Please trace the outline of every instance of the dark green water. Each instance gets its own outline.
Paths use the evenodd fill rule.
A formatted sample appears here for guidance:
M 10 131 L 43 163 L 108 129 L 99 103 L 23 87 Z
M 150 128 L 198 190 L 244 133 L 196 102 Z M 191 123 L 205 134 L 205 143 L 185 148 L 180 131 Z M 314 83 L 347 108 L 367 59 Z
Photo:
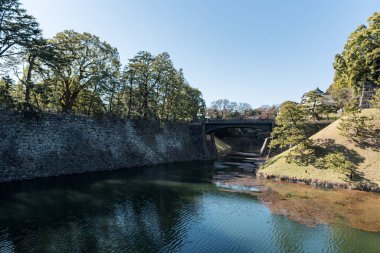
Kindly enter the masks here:
M 322 225 L 310 227 L 294 222 L 283 216 L 275 215 L 253 195 L 223 191 L 211 181 L 218 170 L 211 164 L 192 164 L 179 164 L 82 175 L 30 181 L 24 183 L 0 185 L 0 252 L 231 252 L 380 252 L 380 233 L 370 233 L 344 226 Z

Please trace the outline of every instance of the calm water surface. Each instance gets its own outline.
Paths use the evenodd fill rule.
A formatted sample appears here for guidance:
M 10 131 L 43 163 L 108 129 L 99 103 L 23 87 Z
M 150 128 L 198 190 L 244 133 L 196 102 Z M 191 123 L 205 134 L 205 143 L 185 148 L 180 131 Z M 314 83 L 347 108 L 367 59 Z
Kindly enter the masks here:
M 232 163 L 214 165 L 210 164 L 188 163 L 90 174 L 38 180 L 15 184 L 0 184 L 0 252 L 237 252 L 380 252 L 380 232 L 367 232 L 354 228 L 344 221 L 344 213 L 341 223 L 305 225 L 275 212 L 254 193 L 259 189 L 253 186 L 235 185 L 223 183 L 223 179 L 228 179 L 230 175 L 241 177 L 234 168 L 250 174 L 249 163 L 242 166 Z

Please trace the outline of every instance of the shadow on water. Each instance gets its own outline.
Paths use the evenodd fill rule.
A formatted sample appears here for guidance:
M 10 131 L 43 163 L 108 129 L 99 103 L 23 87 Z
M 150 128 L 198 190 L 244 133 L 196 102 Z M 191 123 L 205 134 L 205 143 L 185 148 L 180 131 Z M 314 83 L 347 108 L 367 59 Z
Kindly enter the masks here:
M 335 225 L 310 227 L 292 221 L 287 216 L 272 214 L 276 211 L 270 204 L 264 205 L 258 200 L 269 201 L 262 196 L 271 191 L 263 191 L 274 186 L 252 185 L 256 180 L 254 170 L 260 162 L 260 158 L 251 156 L 241 159 L 243 153 L 235 153 L 230 157 L 214 165 L 207 163 L 185 163 L 79 175 L 35 180 L 18 183 L 0 184 L 0 252 L 306 252 L 327 250 L 331 252 L 357 252 L 358 247 L 367 247 L 367 252 L 380 247 L 380 234 L 363 232 L 341 224 Z M 361 242 L 351 245 L 355 238 L 361 238 Z
M 212 169 L 209 165 L 192 163 L 140 168 L 110 172 L 104 172 L 44 179 L 39 179 L 25 182 L 1 184 L 0 231 L 6 231 L 1 237 L 20 238 L 13 247 L 18 252 L 47 252 L 54 251 L 61 252 L 59 244 L 64 244 L 64 252 L 92 252 L 115 248 L 126 248 L 130 252 L 155 252 L 170 241 L 181 242 L 181 234 L 177 230 L 184 212 L 194 220 L 197 215 L 197 208 L 188 209 L 187 206 L 196 206 L 198 201 L 196 197 L 204 191 L 203 183 L 210 182 Z M 185 169 L 178 170 L 178 165 Z

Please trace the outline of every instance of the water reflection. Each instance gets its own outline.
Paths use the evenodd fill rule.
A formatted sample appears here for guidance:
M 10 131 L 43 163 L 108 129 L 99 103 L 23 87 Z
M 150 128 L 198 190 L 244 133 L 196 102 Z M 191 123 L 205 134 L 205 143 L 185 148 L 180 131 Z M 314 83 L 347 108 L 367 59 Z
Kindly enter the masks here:
M 146 168 L 130 173 L 121 172 L 86 175 L 46 180 L 37 180 L 40 182 L 22 183 L 15 187 L 11 184 L 3 185 L 2 191 L 2 204 L 0 210 L 1 226 L 6 228 L 11 238 L 18 238 L 14 245 L 15 251 L 26 252 L 34 251 L 39 252 L 86 252 L 90 251 L 95 252 L 113 251 L 117 249 L 132 252 L 142 251 L 147 252 L 157 251 L 170 242 L 175 241 L 180 244 L 186 230 L 182 230 L 182 224 L 188 220 L 196 220 L 199 199 L 195 197 L 202 193 L 203 187 L 199 182 L 209 181 L 210 171 L 209 165 L 208 168 L 194 170 L 190 167 L 188 171 L 177 172 L 172 168 Z
M 246 175 L 240 177 L 236 170 L 240 166 L 236 165 L 214 167 L 210 164 L 190 163 L 103 173 L 99 173 L 38 180 L 22 183 L 0 185 L 0 252 L 318 252 L 322 251 L 339 252 L 359 252 L 360 247 L 368 252 L 373 252 L 380 247 L 380 234 L 363 232 L 341 224 L 328 226 L 322 225 L 311 227 L 291 221 L 285 216 L 274 215 L 268 207 L 258 200 L 260 195 L 245 194 L 258 190 L 250 186 L 243 186 L 254 180 L 254 173 L 247 168 L 241 169 Z M 238 188 L 229 186 L 225 181 L 238 178 L 242 184 Z M 353 246 L 353 238 L 360 238 Z
M 229 163 L 230 157 L 226 157 L 220 162 L 219 169 L 219 173 L 214 178 L 216 185 L 221 185 L 223 189 L 230 189 L 249 193 L 255 195 L 270 208 L 273 213 L 286 216 L 295 221 L 311 226 L 319 224 L 337 224 L 346 225 L 367 231 L 376 232 L 380 232 L 380 198 L 380 194 L 348 190 L 324 189 L 304 185 L 267 180 L 261 180 L 256 178 L 255 173 L 256 166 L 249 172 L 236 165 L 226 170 L 223 165 Z M 259 157 L 256 161 L 260 162 Z

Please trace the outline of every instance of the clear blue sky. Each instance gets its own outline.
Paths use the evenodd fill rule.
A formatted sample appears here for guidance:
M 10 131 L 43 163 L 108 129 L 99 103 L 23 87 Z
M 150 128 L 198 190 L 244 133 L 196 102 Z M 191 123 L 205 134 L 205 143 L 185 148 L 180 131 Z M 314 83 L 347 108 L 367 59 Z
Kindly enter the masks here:
M 254 106 L 266 104 L 277 104 L 287 100 L 298 100 L 303 93 L 318 86 L 325 90 L 333 81 L 333 70 L 332 65 L 335 53 L 340 53 L 349 34 L 358 26 L 366 22 L 367 18 L 376 11 L 380 11 L 380 4 L 378 0 L 231 0 L 57 0 L 21 0 L 28 12 L 36 17 L 40 23 L 46 37 L 50 38 L 58 32 L 68 29 L 95 34 L 119 50 L 123 64 L 140 50 L 147 50 L 154 54 L 166 51 L 170 54 L 177 68 L 183 67 L 186 78 L 191 85 L 201 90 L 207 103 L 220 98 L 226 98 L 232 101 L 249 103 Z

